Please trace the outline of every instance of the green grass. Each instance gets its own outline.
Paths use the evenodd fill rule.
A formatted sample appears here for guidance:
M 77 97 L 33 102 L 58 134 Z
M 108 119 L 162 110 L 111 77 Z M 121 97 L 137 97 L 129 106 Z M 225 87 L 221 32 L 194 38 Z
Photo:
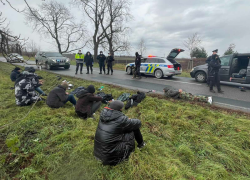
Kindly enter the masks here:
M 94 137 L 101 109 L 96 114 L 96 120 L 91 119 L 83 120 L 77 117 L 71 104 L 67 103 L 62 109 L 51 109 L 43 102 L 38 102 L 27 117 L 22 119 L 27 114 L 31 107 L 19 107 L 15 106 L 14 90 L 9 89 L 13 84 L 8 77 L 14 66 L 0 62 L 0 84 L 1 89 L 0 100 L 0 179 L 29 179 L 33 180 L 48 179 L 67 179 L 71 180 L 102 179 L 108 180 L 117 179 L 121 180 L 158 179 L 189 179 L 193 180 L 244 179 L 249 179 L 250 173 L 250 125 L 249 116 L 228 111 L 218 110 L 206 104 L 192 103 L 163 98 L 157 95 L 147 96 L 145 100 L 136 107 L 123 112 L 131 118 L 139 118 L 142 122 L 141 130 L 147 145 L 141 152 L 137 148 L 128 161 L 113 167 L 101 165 L 93 156 Z M 104 85 L 104 92 L 109 93 L 111 87 L 113 96 L 117 98 L 123 92 L 135 93 L 133 91 L 118 87 L 95 82 L 91 82 L 80 79 L 74 79 L 70 77 L 62 77 L 72 82 L 76 86 L 87 86 L 91 84 L 98 88 Z M 51 87 L 55 87 L 57 75 L 43 71 L 36 72 L 46 80 L 42 88 L 47 94 Z M 3 128 L 2 126 L 12 122 L 15 123 Z
M 187 77 L 191 78 L 190 73 L 190 71 L 186 71 L 185 69 L 185 71 L 183 70 L 181 75 L 176 76 L 179 77 L 177 76 L 182 77 Z

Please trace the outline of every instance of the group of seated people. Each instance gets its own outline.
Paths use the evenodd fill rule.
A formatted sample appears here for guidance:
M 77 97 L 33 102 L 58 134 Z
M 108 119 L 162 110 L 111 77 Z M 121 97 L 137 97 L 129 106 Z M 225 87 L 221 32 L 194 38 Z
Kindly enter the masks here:
M 100 115 L 100 119 L 98 125 L 95 135 L 94 146 L 94 154 L 97 160 L 101 161 L 102 165 L 116 165 L 128 159 L 130 155 L 135 149 L 135 139 L 139 149 L 143 148 L 146 144 L 143 139 L 142 135 L 140 131 L 141 123 L 140 119 L 131 119 L 122 113 L 124 105 L 123 101 L 116 100 L 114 101 L 110 101 L 109 105 L 103 109 Z M 77 115 L 82 118 L 92 117 L 95 112 L 100 108 L 101 104 L 102 98 L 94 95 L 95 89 L 93 85 L 88 86 L 86 90 L 82 90 L 77 101 L 74 96 L 66 92 L 68 85 L 64 80 L 62 83 L 49 92 L 46 103 L 50 108 L 59 108 L 65 105 L 68 101 L 73 104 Z M 22 106 L 26 106 L 43 99 L 35 92 L 43 83 L 43 81 L 39 80 L 39 76 L 35 74 L 35 69 L 32 67 L 26 67 L 24 71 L 21 73 L 21 69 L 17 67 L 11 72 L 11 80 L 15 82 L 15 88 L 16 104 Z M 41 95 L 47 95 L 40 89 L 42 91 Z

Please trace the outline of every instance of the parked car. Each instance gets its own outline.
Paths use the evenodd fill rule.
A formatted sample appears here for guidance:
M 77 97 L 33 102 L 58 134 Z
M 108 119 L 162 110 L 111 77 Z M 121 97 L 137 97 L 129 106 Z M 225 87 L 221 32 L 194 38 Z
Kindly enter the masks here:
M 168 58 L 154 56 L 150 55 L 146 58 L 142 58 L 142 61 L 140 69 L 140 73 L 143 74 L 148 75 L 152 75 L 159 79 L 163 77 L 168 77 L 170 78 L 174 76 L 174 75 L 178 75 L 182 73 L 182 71 L 181 64 L 175 61 L 175 57 L 177 57 L 179 53 L 185 51 L 182 49 L 176 49 L 178 48 L 171 50 L 170 54 L 166 57 Z M 132 75 L 133 70 L 134 72 L 135 63 L 131 63 L 127 64 L 125 69 L 128 75 Z
M 57 52 L 37 52 L 36 56 L 35 54 L 36 64 L 39 65 L 44 66 L 45 68 L 49 70 L 53 68 L 54 67 L 64 67 L 65 69 L 69 69 L 70 67 L 70 59 Z
M 7 55 L 7 62 L 16 63 L 20 62 L 21 63 L 25 62 L 24 61 L 24 59 L 20 54 L 16 53 L 11 53 Z
M 228 55 L 220 57 L 221 63 L 221 68 L 219 72 L 221 82 L 222 81 L 226 81 L 239 83 L 250 84 L 250 60 L 249 62 L 250 57 L 250 53 L 234 53 L 236 54 Z M 206 82 L 207 76 L 208 66 L 209 65 L 206 64 L 194 67 L 190 73 L 191 77 L 196 79 L 196 81 L 201 82 Z

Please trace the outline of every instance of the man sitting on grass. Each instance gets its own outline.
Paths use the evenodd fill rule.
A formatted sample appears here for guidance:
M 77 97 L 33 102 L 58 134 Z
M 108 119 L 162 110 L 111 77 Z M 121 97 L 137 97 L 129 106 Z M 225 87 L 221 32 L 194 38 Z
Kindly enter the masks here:
M 194 101 L 205 102 L 211 104 L 212 104 L 212 97 L 200 96 L 193 95 L 190 93 L 188 93 L 184 91 L 181 90 L 183 89 L 175 90 L 177 89 L 172 89 L 167 87 L 163 89 L 164 93 L 165 96 L 168 97 L 176 99 L 178 98 L 183 99 Z
M 80 92 L 79 93 L 77 97 L 79 98 L 76 104 L 76 109 L 75 107 L 76 113 L 77 113 L 79 117 L 84 118 L 84 119 L 88 117 L 92 117 L 95 112 L 99 109 L 101 105 L 102 97 L 98 97 L 94 95 L 95 89 L 93 85 L 89 85 L 87 89 Z
M 144 143 L 142 135 L 139 128 L 141 127 L 141 121 L 137 119 L 131 119 L 126 116 L 122 113 L 122 109 L 124 105 L 122 101 L 117 100 L 110 103 L 109 107 L 105 107 L 101 113 L 99 123 L 96 131 L 94 143 L 94 153 L 95 157 L 103 163 L 103 165 L 116 165 L 121 162 L 128 159 L 131 153 L 135 148 L 135 143 L 134 138 L 138 143 L 137 147 L 140 148 L 144 147 L 146 144 Z
M 58 108 L 63 107 L 69 100 L 74 106 L 76 105 L 76 101 L 74 97 L 74 95 L 69 95 L 69 93 L 65 91 L 68 87 L 68 83 L 66 82 L 62 82 L 61 85 L 58 86 L 53 89 L 49 94 L 47 98 L 46 103 L 49 107 L 54 108 Z

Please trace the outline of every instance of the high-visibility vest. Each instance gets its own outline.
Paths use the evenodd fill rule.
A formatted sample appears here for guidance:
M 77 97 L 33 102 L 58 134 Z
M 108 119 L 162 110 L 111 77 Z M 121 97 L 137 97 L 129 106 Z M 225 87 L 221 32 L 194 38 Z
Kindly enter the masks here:
M 77 53 L 75 56 L 75 59 L 83 60 L 84 58 L 84 54 L 81 54 L 81 55 Z

